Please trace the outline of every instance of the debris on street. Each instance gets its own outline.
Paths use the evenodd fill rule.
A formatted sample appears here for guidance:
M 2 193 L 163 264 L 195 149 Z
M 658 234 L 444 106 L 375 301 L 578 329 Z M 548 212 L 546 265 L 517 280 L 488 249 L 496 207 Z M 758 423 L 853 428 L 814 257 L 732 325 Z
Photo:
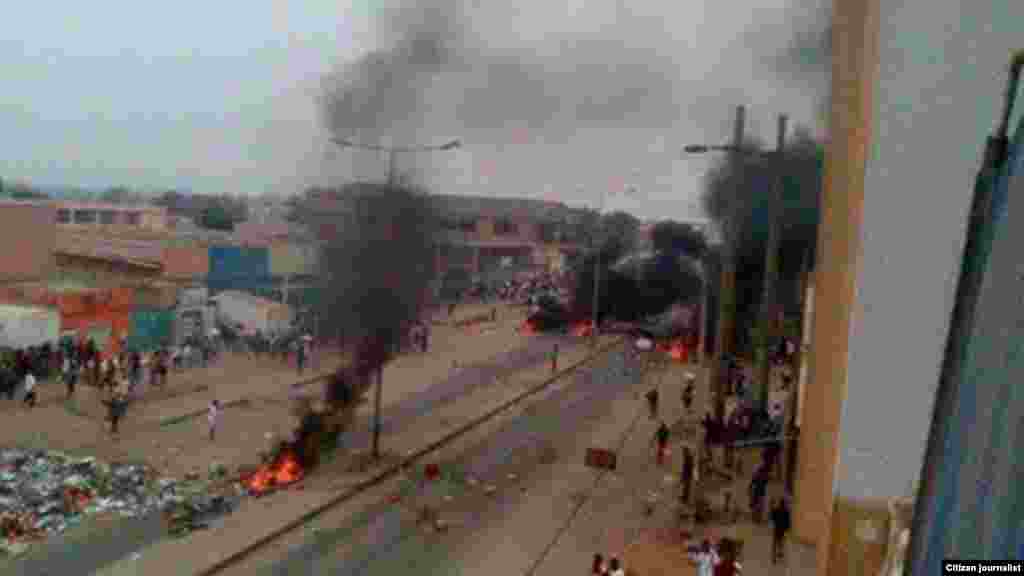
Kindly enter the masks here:
M 87 517 L 110 513 L 128 517 L 139 517 L 162 511 L 169 516 L 186 517 L 179 510 L 186 509 L 202 521 L 174 522 L 172 528 L 179 531 L 199 526 L 217 516 L 229 512 L 233 504 L 223 496 L 214 494 L 209 480 L 199 480 L 198 475 L 185 482 L 167 478 L 159 478 L 153 469 L 142 464 L 124 463 L 107 464 L 90 457 L 80 458 L 53 451 L 0 448 L 0 551 L 13 556 L 21 554 L 33 543 L 77 525 Z M 225 470 L 218 465 L 211 476 L 222 477 Z

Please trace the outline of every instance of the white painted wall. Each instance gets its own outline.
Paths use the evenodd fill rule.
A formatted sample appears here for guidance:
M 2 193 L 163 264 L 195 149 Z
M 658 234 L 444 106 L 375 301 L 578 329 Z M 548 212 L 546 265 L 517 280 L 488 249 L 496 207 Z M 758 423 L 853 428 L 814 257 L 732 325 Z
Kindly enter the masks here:
M 880 67 L 874 146 L 866 171 L 861 269 L 851 331 L 847 398 L 844 402 L 836 489 L 840 497 L 862 499 L 909 495 L 920 472 L 958 272 L 968 208 L 985 140 L 996 124 L 1011 50 L 1024 47 L 1024 0 L 906 0 L 881 2 Z

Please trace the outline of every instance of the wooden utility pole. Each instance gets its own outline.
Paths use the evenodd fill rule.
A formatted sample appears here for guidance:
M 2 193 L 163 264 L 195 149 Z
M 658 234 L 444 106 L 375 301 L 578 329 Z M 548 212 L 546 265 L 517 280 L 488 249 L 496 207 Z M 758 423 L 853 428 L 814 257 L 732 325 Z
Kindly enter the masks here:
M 785 154 L 784 150 L 787 124 L 787 117 L 781 114 L 778 119 L 778 129 L 775 159 L 773 169 L 775 173 L 769 209 L 769 238 L 766 248 L 764 289 L 761 305 L 758 356 L 760 379 L 756 389 L 758 393 L 757 401 L 759 408 L 763 411 L 767 408 L 771 387 L 771 346 L 775 341 L 776 327 L 778 279 L 779 273 L 779 247 L 781 239 L 780 219 L 783 215 L 782 201 Z
M 727 207 L 728 213 L 725 219 L 722 260 L 722 273 L 720 290 L 718 322 L 714 359 L 711 368 L 711 388 L 713 392 L 715 412 L 716 417 L 724 419 L 726 387 L 728 375 L 724 365 L 727 358 L 731 354 L 734 340 L 736 296 L 736 258 L 739 206 L 738 195 L 734 194 L 732 204 Z M 734 161 L 738 161 L 742 153 L 740 149 L 743 144 L 746 110 L 744 106 L 738 106 L 735 111 L 732 150 Z

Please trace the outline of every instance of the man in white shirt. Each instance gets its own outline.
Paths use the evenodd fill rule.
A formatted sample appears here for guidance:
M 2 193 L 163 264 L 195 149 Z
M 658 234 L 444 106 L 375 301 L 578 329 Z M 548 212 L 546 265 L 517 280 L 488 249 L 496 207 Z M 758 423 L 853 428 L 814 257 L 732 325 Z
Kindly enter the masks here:
M 24 381 L 25 394 L 24 397 L 24 404 L 30 407 L 34 407 L 36 403 L 36 393 L 35 389 L 36 385 L 36 378 L 30 369 L 26 374 Z

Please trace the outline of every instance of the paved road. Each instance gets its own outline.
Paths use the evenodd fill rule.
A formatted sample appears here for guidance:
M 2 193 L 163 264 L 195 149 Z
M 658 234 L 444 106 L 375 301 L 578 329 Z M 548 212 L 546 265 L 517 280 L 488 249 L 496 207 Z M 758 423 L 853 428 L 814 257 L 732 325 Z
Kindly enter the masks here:
M 264 576 L 324 574 L 352 576 L 412 573 L 427 574 L 442 573 L 446 563 L 444 546 L 430 546 L 408 520 L 408 512 L 397 506 L 373 506 L 364 514 L 332 532 L 311 537 L 302 545 L 291 549 L 287 555 L 257 574 Z M 626 367 L 622 353 L 611 352 L 574 374 L 575 381 L 546 398 L 537 411 L 526 413 L 513 419 L 479 445 L 461 454 L 454 466 L 459 477 L 474 476 L 483 484 L 499 481 L 511 455 L 531 446 L 547 442 L 561 430 L 571 430 L 608 407 L 614 398 L 635 384 L 641 373 L 637 366 Z M 493 506 L 479 507 L 460 522 L 460 531 L 472 533 L 474 525 L 502 515 L 502 506 L 515 506 L 515 498 L 499 497 Z M 448 494 L 458 496 L 466 491 L 460 482 L 454 479 L 429 485 L 431 499 Z M 335 556 L 339 545 L 352 550 L 339 561 Z
M 381 426 L 382 434 L 393 434 L 402 426 L 468 393 L 481 383 L 491 383 L 499 376 L 524 369 L 544 361 L 548 358 L 555 343 L 562 342 L 565 349 L 565 337 L 554 335 L 539 335 L 529 339 L 525 345 L 502 354 L 485 362 L 461 368 L 445 380 L 404 398 L 395 404 L 383 410 Z M 369 443 L 373 432 L 368 425 L 369 417 L 364 416 L 343 441 L 345 447 Z
M 111 563 L 127 557 L 160 539 L 165 532 L 158 514 L 148 518 L 117 518 L 105 520 L 103 529 L 93 530 L 84 527 L 73 534 L 56 535 L 26 555 L 5 564 L 0 562 L 3 573 L 33 575 L 90 574 Z M 382 426 L 383 434 L 397 432 L 404 425 L 446 403 L 454 401 L 482 382 L 493 382 L 498 375 L 526 368 L 544 360 L 551 351 L 552 345 L 564 337 L 544 335 L 530 338 L 524 346 L 504 353 L 486 362 L 462 368 L 447 379 L 419 392 L 402 399 L 385 411 Z M 346 446 L 365 444 L 370 441 L 370 433 L 364 420 L 346 439 Z

